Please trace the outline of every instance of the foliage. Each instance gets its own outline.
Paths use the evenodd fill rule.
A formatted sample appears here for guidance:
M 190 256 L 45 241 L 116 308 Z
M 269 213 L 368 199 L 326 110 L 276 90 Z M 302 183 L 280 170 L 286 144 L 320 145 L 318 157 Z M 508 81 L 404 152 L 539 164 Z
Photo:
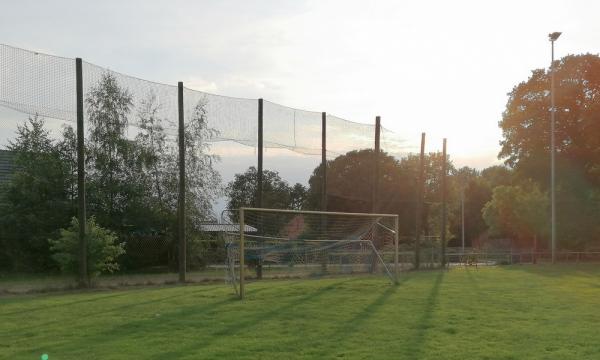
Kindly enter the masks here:
M 52 140 L 49 133 L 44 127 L 44 120 L 37 116 L 29 118 L 23 125 L 18 126 L 16 139 L 10 142 L 8 149 L 13 152 L 15 171 L 10 181 L 1 192 L 0 225 L 1 250 L 10 263 L 3 265 L 13 270 L 28 271 L 40 271 L 53 269 L 47 238 L 57 236 L 59 227 L 67 225 L 73 212 L 69 198 L 69 169 L 63 160 L 59 145 Z
M 587 54 L 567 56 L 555 63 L 556 93 L 556 136 L 557 158 L 559 164 L 575 164 L 585 178 L 596 185 L 600 185 L 600 159 L 597 155 L 597 150 L 600 146 L 600 123 L 599 119 L 600 107 L 600 56 Z M 530 78 L 516 86 L 509 94 L 509 99 L 500 126 L 503 131 L 502 149 L 499 156 L 506 159 L 507 164 L 527 176 L 533 178 L 542 184 L 547 184 L 549 160 L 548 155 L 550 140 L 550 71 L 538 69 L 533 71 Z
M 263 197 L 262 208 L 287 209 L 297 209 L 301 208 L 305 201 L 306 195 L 306 190 L 304 186 L 298 183 L 292 186 L 280 177 L 279 173 L 275 171 L 263 170 Z M 227 186 L 225 192 L 228 197 L 228 209 L 238 209 L 241 207 L 256 207 L 258 203 L 256 197 L 257 191 L 258 173 L 256 168 L 252 166 L 247 169 L 244 173 L 235 175 L 234 179 Z M 237 212 L 232 212 L 231 216 L 237 221 Z
M 90 217 L 86 222 L 86 231 L 88 276 L 95 277 L 102 273 L 111 273 L 119 269 L 117 258 L 125 253 L 124 243 L 119 243 L 116 234 L 109 230 L 103 228 L 96 224 L 94 217 Z M 53 253 L 52 257 L 59 265 L 63 272 L 75 274 L 78 270 L 79 264 L 79 223 L 77 218 L 73 217 L 70 227 L 65 229 L 61 229 L 59 238 L 49 240 L 50 246 Z
M 375 170 L 374 163 L 375 151 L 368 149 L 364 149 L 347 153 L 327 162 L 327 211 L 357 212 L 370 212 L 374 209 L 373 198 L 373 192 L 375 177 Z M 415 233 L 415 216 L 417 195 L 417 186 L 420 160 L 419 155 L 412 154 L 399 160 L 381 151 L 379 158 L 379 176 L 378 191 L 376 201 L 377 212 L 399 214 L 399 225 L 401 233 L 406 235 Z M 440 185 L 440 179 L 442 160 L 441 153 L 431 153 L 425 155 L 425 181 L 423 221 L 425 234 L 432 232 L 438 235 L 439 231 L 434 222 L 429 219 L 439 215 L 439 203 L 441 198 Z M 309 182 L 307 204 L 309 209 L 320 209 L 322 188 L 322 167 L 318 166 L 314 170 Z M 454 168 L 449 161 L 448 166 L 449 173 L 453 173 Z
M 140 164 L 136 160 L 137 150 L 134 144 L 130 143 L 124 135 L 128 125 L 128 118 L 133 102 L 131 94 L 120 86 L 115 76 L 108 72 L 103 74 L 98 84 L 93 86 L 86 97 L 89 138 L 87 142 L 88 164 L 90 165 L 87 172 L 89 194 L 88 201 L 90 212 L 95 215 L 101 224 L 118 231 L 123 229 L 123 221 L 129 205 L 135 203 L 141 189 L 135 175 L 139 172 Z
M 556 172 L 557 236 L 561 247 L 582 248 L 589 240 L 600 236 L 600 229 L 597 224 L 598 204 L 594 199 L 594 195 L 600 188 L 600 158 L 597 153 L 600 146 L 600 57 L 596 55 L 587 54 L 566 56 L 555 63 L 556 93 Z M 550 161 L 549 156 L 550 132 L 550 70 L 536 69 L 527 80 L 514 87 L 510 93 L 500 126 L 503 132 L 502 149 L 499 156 L 505 159 L 506 164 L 514 168 L 518 177 L 522 180 L 533 179 L 545 190 L 549 188 Z
M 509 185 L 513 183 L 514 173 L 512 170 L 504 166 L 492 166 L 479 171 L 471 168 L 465 167 L 459 169 L 450 175 L 449 196 L 449 227 L 452 235 L 451 242 L 451 246 L 461 246 L 462 228 L 461 197 L 464 197 L 464 212 L 465 240 L 466 246 L 472 246 L 477 245 L 477 240 L 486 233 L 488 227 L 482 216 L 482 210 L 486 203 L 490 201 L 492 197 L 492 192 L 494 188 L 500 185 Z
M 549 206 L 548 195 L 541 192 L 538 186 L 532 183 L 518 186 L 498 186 L 493 191 L 492 200 L 486 204 L 482 211 L 485 222 L 489 226 L 491 235 L 496 236 L 510 237 L 530 245 L 534 236 L 542 235 L 546 235 L 549 225 Z
M 85 143 L 87 211 L 89 215 L 94 216 L 100 226 L 110 230 L 122 241 L 142 246 L 150 239 L 169 245 L 168 255 L 171 265 L 175 260 L 172 254 L 176 254 L 175 227 L 177 212 L 179 166 L 177 139 L 168 137 L 164 127 L 168 120 L 161 117 L 161 105 L 158 97 L 151 93 L 134 108 L 133 97 L 127 89 L 121 86 L 116 76 L 107 71 L 86 93 L 87 124 L 88 136 Z M 15 174 L 0 194 L 0 267 L 20 271 L 40 271 L 56 269 L 56 263 L 51 259 L 48 238 L 58 238 L 60 229 L 68 226 L 70 218 L 75 214 L 78 194 L 77 183 L 77 137 L 72 126 L 64 126 L 57 139 L 53 140 L 42 119 L 35 116 L 18 128 L 17 136 L 7 149 L 14 154 Z M 213 164 L 220 160 L 209 153 L 211 139 L 217 134 L 208 128 L 206 118 L 206 99 L 200 99 L 185 124 L 186 178 L 186 236 L 192 239 L 199 231 L 199 223 L 207 219 L 214 219 L 210 206 L 221 192 L 220 177 Z M 137 125 L 136 139 L 126 138 L 129 125 Z M 125 259 L 124 264 L 136 266 L 137 261 L 133 257 Z
M 88 116 L 90 120 L 89 162 L 90 166 L 90 211 L 97 216 L 99 223 L 115 231 L 120 238 L 136 241 L 135 237 L 142 239 L 160 239 L 171 244 L 171 254 L 176 254 L 176 223 L 179 193 L 179 159 L 177 139 L 169 138 L 165 130 L 165 125 L 169 120 L 161 117 L 161 105 L 157 96 L 153 92 L 141 100 L 136 113 L 138 131 L 134 141 L 128 140 L 125 135 L 133 105 L 133 101 L 127 89 L 122 88 L 113 74 L 106 73 L 88 95 Z M 186 188 L 186 237 L 191 238 L 199 231 L 199 224 L 206 219 L 214 219 L 210 205 L 221 191 L 219 174 L 214 168 L 214 163 L 219 161 L 218 157 L 209 154 L 211 139 L 218 134 L 207 126 L 206 115 L 206 99 L 201 99 L 196 105 L 184 128 Z

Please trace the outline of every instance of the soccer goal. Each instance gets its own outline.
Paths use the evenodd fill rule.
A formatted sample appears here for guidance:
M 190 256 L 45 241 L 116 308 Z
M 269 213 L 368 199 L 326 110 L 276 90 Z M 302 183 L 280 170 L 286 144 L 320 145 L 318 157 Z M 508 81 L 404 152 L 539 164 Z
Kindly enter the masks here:
M 225 234 L 227 245 L 227 272 L 229 280 L 240 297 L 244 298 L 244 284 L 247 279 L 310 278 L 338 275 L 365 274 L 380 274 L 388 277 L 393 284 L 397 281 L 398 271 L 398 215 L 286 210 L 254 208 L 242 208 L 230 214 L 231 220 L 239 223 L 238 231 L 232 231 Z

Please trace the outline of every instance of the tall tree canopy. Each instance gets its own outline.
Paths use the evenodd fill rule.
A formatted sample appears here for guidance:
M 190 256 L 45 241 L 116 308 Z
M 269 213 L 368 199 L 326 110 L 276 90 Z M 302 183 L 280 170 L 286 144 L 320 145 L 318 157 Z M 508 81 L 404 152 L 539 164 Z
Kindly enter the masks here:
M 600 56 L 587 54 L 567 56 L 555 63 L 556 146 L 558 163 L 562 169 L 576 172 L 575 176 L 580 176 L 600 186 Z M 506 159 L 506 163 L 520 172 L 543 183 L 547 183 L 548 176 L 550 136 L 550 72 L 542 69 L 533 70 L 530 78 L 516 86 L 509 94 L 509 99 L 500 124 L 504 138 L 499 156 Z
M 556 140 L 557 226 L 559 247 L 577 246 L 582 248 L 585 243 L 599 235 L 596 218 L 600 212 L 600 207 L 597 200 L 600 187 L 600 58 L 596 55 L 586 54 L 566 56 L 555 63 L 556 94 Z M 509 94 L 509 99 L 500 124 L 504 137 L 499 157 L 505 159 L 506 164 L 515 169 L 518 177 L 522 180 L 533 179 L 539 183 L 544 191 L 549 186 L 550 162 L 550 71 L 539 69 L 534 71 L 528 80 L 517 85 Z
M 306 190 L 304 186 L 298 183 L 292 186 L 280 177 L 279 173 L 275 171 L 263 170 L 263 197 L 262 208 L 287 209 L 293 209 L 297 210 L 302 208 L 305 202 Z M 238 209 L 241 207 L 256 207 L 258 203 L 256 198 L 258 174 L 256 167 L 252 166 L 247 169 L 244 173 L 236 174 L 234 179 L 228 184 L 225 191 L 228 198 L 228 209 Z M 237 212 L 232 212 L 231 216 L 237 221 Z
M 375 152 L 371 149 L 364 149 L 349 152 L 327 162 L 327 211 L 356 212 L 371 212 L 374 207 L 373 202 L 373 189 L 375 182 Z M 377 201 L 376 208 L 378 212 L 395 214 L 399 215 L 401 233 L 405 235 L 414 234 L 415 230 L 415 208 L 417 197 L 417 186 L 420 160 L 419 155 L 413 154 L 399 160 L 381 151 L 379 158 L 379 171 Z M 426 205 L 423 212 L 424 232 L 435 231 L 436 236 L 439 229 L 433 229 L 439 221 L 435 218 L 438 214 L 440 209 L 439 204 L 441 197 L 440 186 L 442 158 L 441 153 L 431 153 L 425 155 L 425 190 L 424 197 Z M 309 209 L 320 209 L 322 189 L 322 167 L 318 166 L 314 170 L 309 182 L 307 205 Z M 453 165 L 449 163 L 448 170 L 451 175 L 454 171 Z

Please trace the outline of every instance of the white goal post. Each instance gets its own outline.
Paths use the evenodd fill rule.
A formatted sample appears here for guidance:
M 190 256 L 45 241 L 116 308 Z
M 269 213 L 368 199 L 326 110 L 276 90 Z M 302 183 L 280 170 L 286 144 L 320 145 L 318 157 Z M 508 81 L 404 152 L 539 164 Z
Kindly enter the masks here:
M 393 284 L 397 282 L 399 269 L 398 236 L 398 215 L 386 214 L 357 213 L 250 208 L 242 208 L 231 214 L 233 222 L 239 222 L 239 231 L 226 233 L 228 278 L 241 299 L 245 296 L 245 283 L 251 268 L 256 271 L 255 279 L 288 277 L 292 278 L 358 274 L 363 273 L 382 274 L 388 277 Z

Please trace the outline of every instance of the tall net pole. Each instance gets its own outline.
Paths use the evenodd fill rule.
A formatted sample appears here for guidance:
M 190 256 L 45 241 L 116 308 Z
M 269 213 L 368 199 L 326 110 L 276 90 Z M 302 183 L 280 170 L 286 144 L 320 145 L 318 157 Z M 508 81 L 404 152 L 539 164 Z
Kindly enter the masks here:
M 396 283 L 398 283 L 399 277 L 399 217 L 397 214 L 394 220 L 394 232 L 395 230 L 394 239 L 394 265 L 395 279 Z
M 423 201 L 424 185 L 424 181 L 425 141 L 425 133 L 422 133 L 421 139 L 420 158 L 419 166 L 418 189 L 416 203 L 416 218 L 415 241 L 415 269 L 419 269 L 420 265 L 420 239 L 422 228 L 422 213 Z
M 258 99 L 258 123 L 257 130 L 258 128 L 257 138 L 257 151 L 258 156 L 257 163 L 257 177 L 256 200 L 256 207 L 262 208 L 263 204 L 263 137 L 264 133 L 263 124 L 263 98 Z M 256 267 L 256 271 L 257 279 L 262 279 L 262 259 L 259 258 Z M 259 234 L 262 227 L 262 221 L 259 220 L 258 228 Z
M 441 184 L 442 210 L 441 233 L 441 263 L 442 267 L 446 267 L 446 228 L 447 206 L 446 186 L 447 176 L 447 165 L 446 150 L 447 140 L 445 137 L 443 140 L 443 146 L 442 175 Z
M 84 142 L 84 125 L 83 92 L 82 58 L 76 58 L 76 83 L 77 133 L 77 161 L 78 183 L 78 203 L 79 241 L 79 280 L 80 286 L 88 287 L 87 262 L 86 224 L 85 177 L 85 165 Z
M 321 156 L 322 178 L 321 204 L 321 211 L 327 211 L 327 159 L 326 155 L 327 151 L 326 136 L 326 112 L 322 112 L 322 139 Z
M 183 84 L 183 83 L 179 81 L 178 86 L 178 120 L 179 154 L 179 183 L 178 206 L 178 231 L 179 253 L 179 282 L 186 282 L 186 250 L 185 227 L 185 141 L 184 118 Z
M 239 291 L 240 299 L 243 299 L 245 294 L 244 290 L 245 280 L 245 215 L 244 208 L 240 208 L 239 211 L 240 224 L 239 225 L 240 240 L 239 255 L 240 270 L 239 283 L 240 288 Z
M 372 200 L 372 212 L 375 213 L 378 211 L 379 174 L 380 148 L 380 139 L 381 121 L 380 116 L 376 116 L 375 127 L 375 133 L 374 156 L 374 170 L 373 177 Z

